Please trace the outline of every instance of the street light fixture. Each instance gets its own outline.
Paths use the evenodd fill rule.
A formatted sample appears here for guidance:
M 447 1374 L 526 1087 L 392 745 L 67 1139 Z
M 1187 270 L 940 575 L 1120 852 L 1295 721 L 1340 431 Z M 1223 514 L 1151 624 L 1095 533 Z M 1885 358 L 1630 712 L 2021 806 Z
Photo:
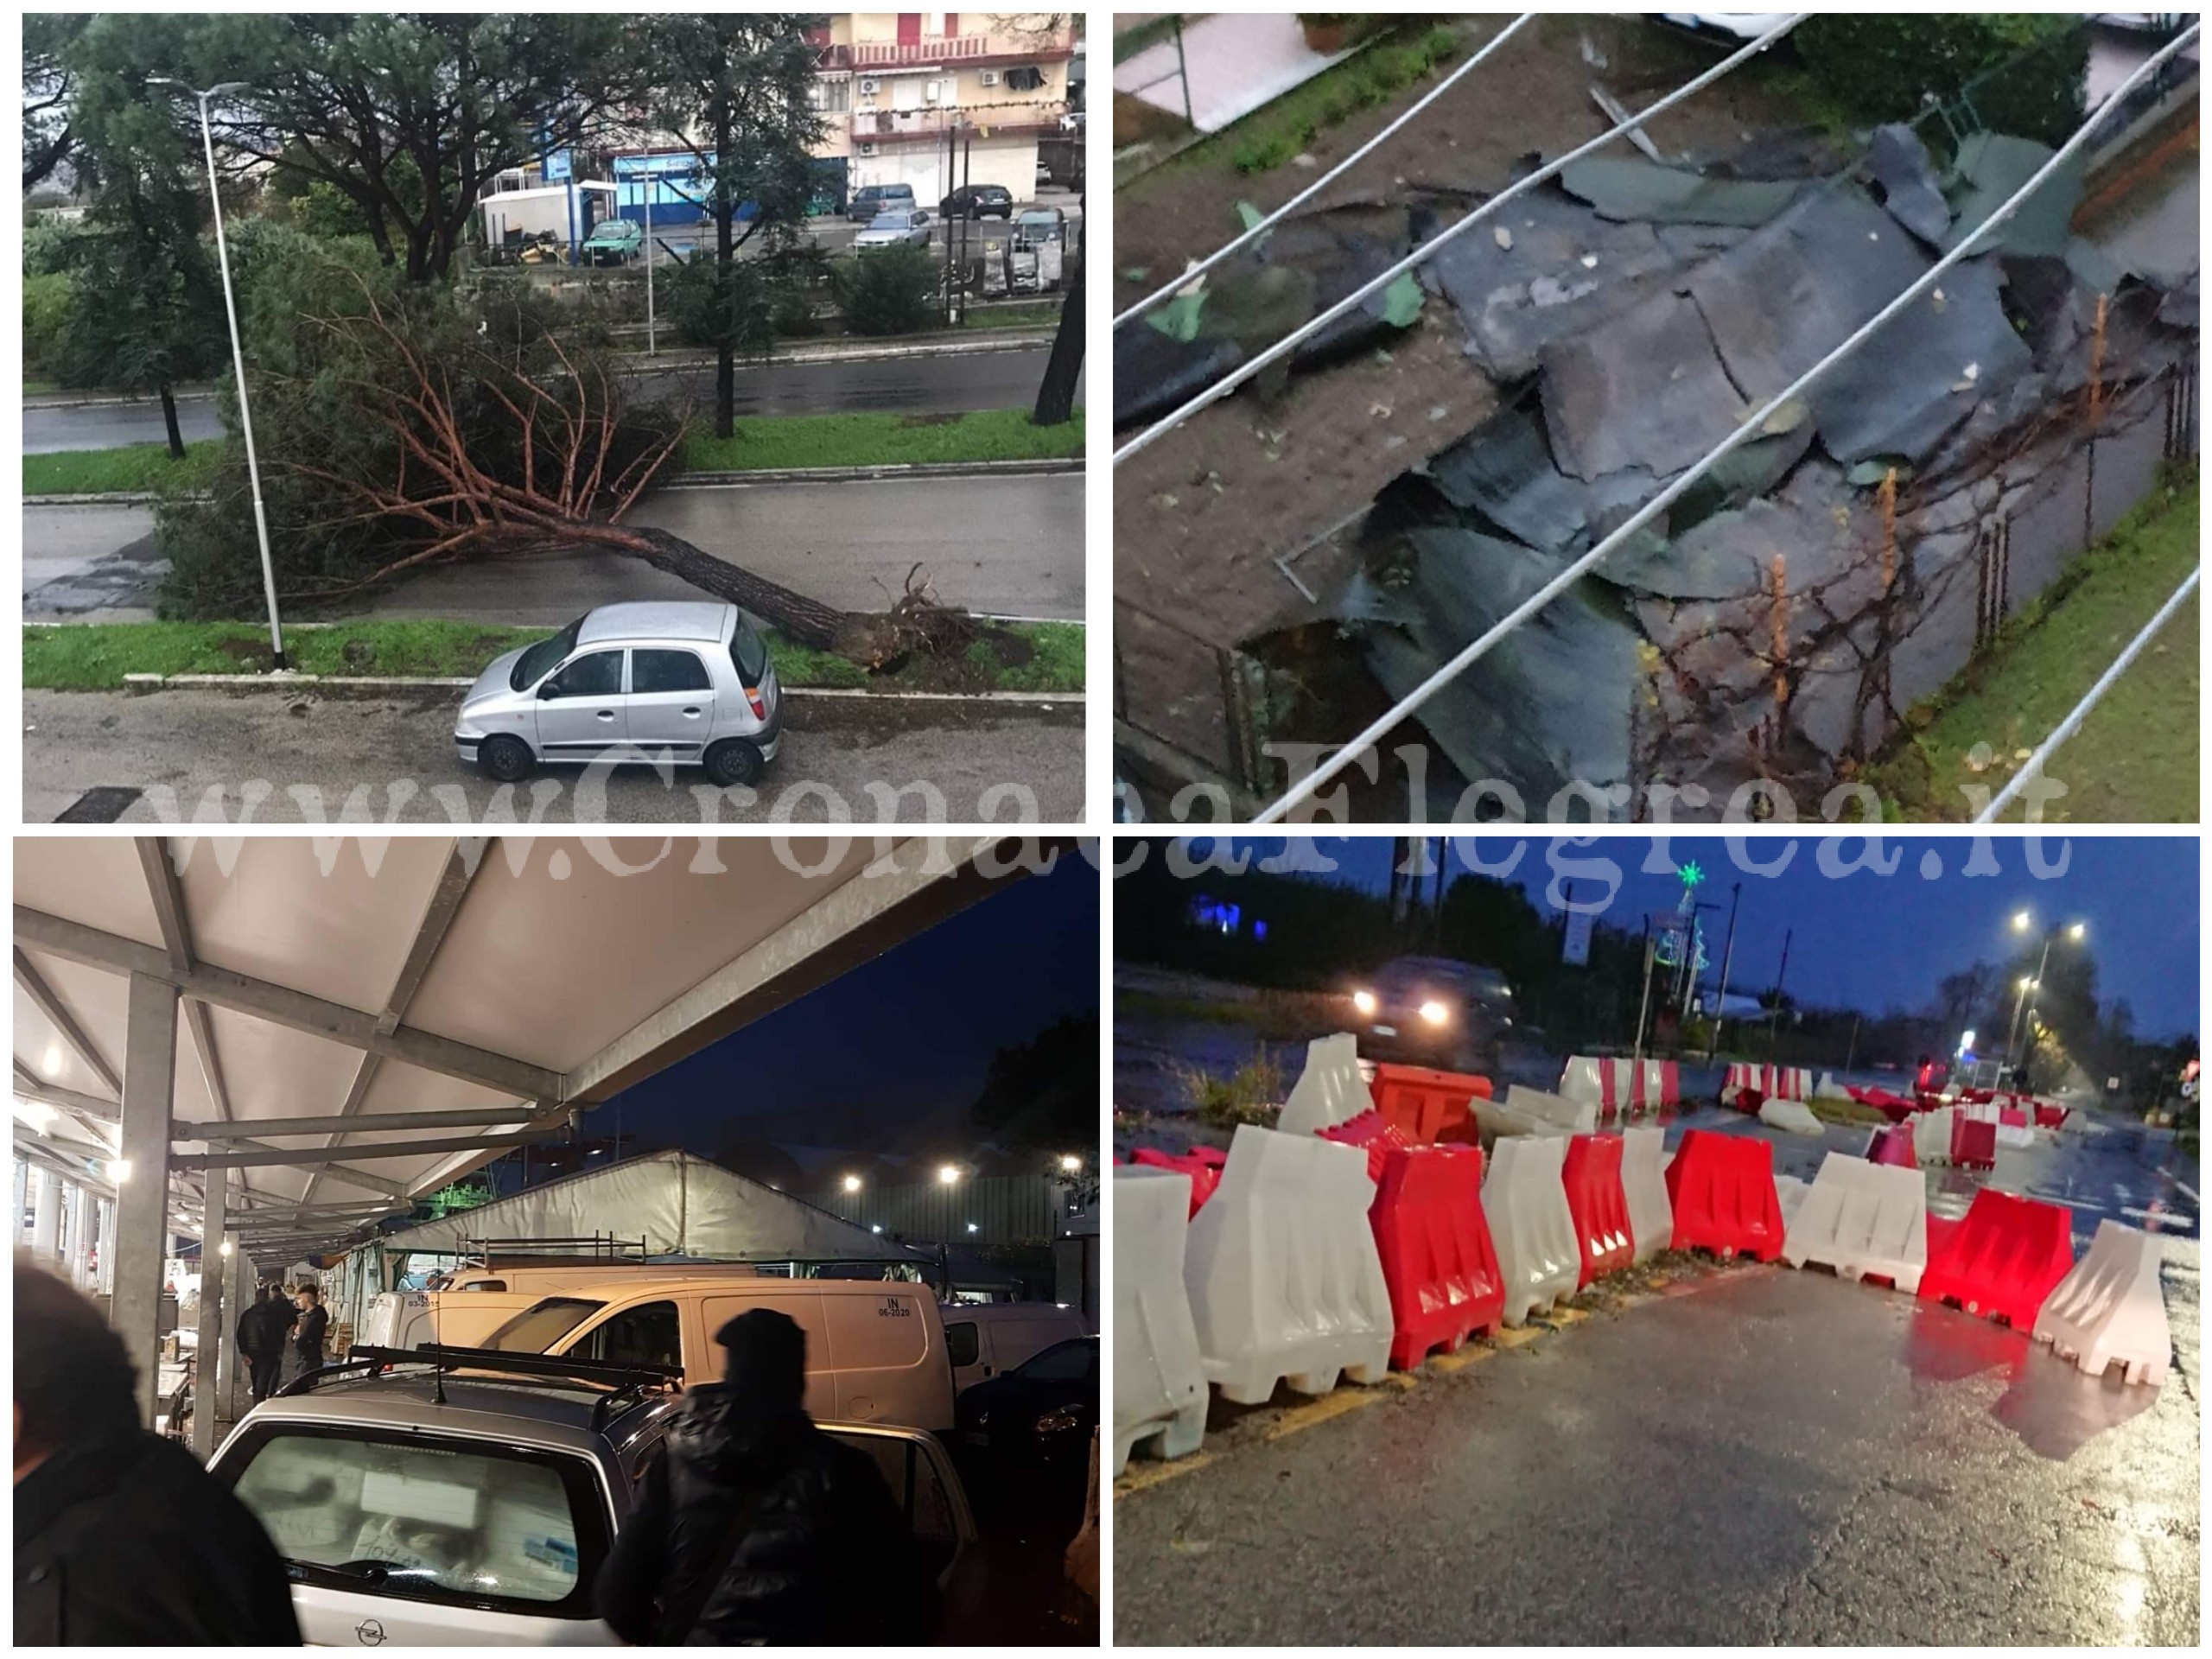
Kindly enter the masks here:
M 149 77 L 149 84 L 175 87 L 197 99 L 226 311 L 233 356 L 242 435 L 245 450 L 269 618 L 274 669 L 282 672 L 289 667 L 282 635 L 268 527 L 250 410 L 240 335 L 227 257 L 226 240 L 213 149 L 209 99 L 225 93 L 246 89 L 247 82 L 227 82 L 200 92 L 169 76 Z
M 1084 1160 L 1078 1154 L 1064 1154 L 1059 1160 L 1059 1166 L 1064 1173 L 1071 1174 L 1079 1173 L 1084 1166 Z
M 961 1178 L 961 1171 L 957 1166 L 948 1164 L 940 1166 L 938 1172 L 938 1179 L 941 1185 L 950 1185 L 957 1184 Z
M 856 1193 L 861 1190 L 862 1183 L 859 1176 L 849 1173 L 842 1179 L 842 1190 L 848 1193 Z
M 2046 976 L 2051 945 L 2062 932 L 2071 942 L 2079 943 L 2086 935 L 2086 922 L 2078 921 L 2063 927 L 2054 926 L 2045 931 L 2039 963 L 2035 975 L 2023 981 L 2023 995 L 2028 991 L 2039 992 L 2042 979 Z M 2024 931 L 2034 924 L 2031 912 L 2024 909 L 2014 915 L 2011 922 L 2015 931 Z M 2028 1004 L 2025 1028 L 2031 1037 L 2037 1023 L 2037 1005 Z M 2024 1063 L 2024 1052 L 2016 1063 L 2013 1054 L 2013 1042 L 2008 1039 L 2006 1064 L 2017 1074 L 2019 1065 Z M 2015 1027 L 2019 1026 L 2020 1006 L 2016 1002 Z

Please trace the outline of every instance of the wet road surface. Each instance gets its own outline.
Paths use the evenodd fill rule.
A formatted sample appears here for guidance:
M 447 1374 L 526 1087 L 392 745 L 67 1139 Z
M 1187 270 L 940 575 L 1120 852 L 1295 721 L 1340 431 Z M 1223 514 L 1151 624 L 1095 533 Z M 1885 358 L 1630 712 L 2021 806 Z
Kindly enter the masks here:
M 2018 1334 L 1948 1308 L 1808 1270 L 1691 1267 L 1648 1300 L 1590 1315 L 1440 1375 L 1435 1361 L 1412 1387 L 1344 1391 L 1374 1402 L 1306 1427 L 1294 1410 L 1259 1433 L 1211 1433 L 1198 1466 L 1132 1464 L 1163 1478 L 1115 1497 L 1115 1630 L 1118 1643 L 2024 1643 L 2195 1645 L 2199 1633 L 2198 1254 L 2194 1240 L 2170 1243 L 2164 1281 L 2179 1361 L 2161 1390 L 2085 1377 Z
M 451 736 L 458 692 L 430 690 L 370 701 L 180 690 L 148 695 L 29 691 L 23 697 L 23 814 L 26 822 L 77 821 L 645 823 L 1005 821 L 1070 822 L 1083 817 L 1083 705 L 881 704 L 791 695 L 784 748 L 757 790 L 714 790 L 697 769 L 549 767 L 521 785 L 497 785 L 456 759 Z

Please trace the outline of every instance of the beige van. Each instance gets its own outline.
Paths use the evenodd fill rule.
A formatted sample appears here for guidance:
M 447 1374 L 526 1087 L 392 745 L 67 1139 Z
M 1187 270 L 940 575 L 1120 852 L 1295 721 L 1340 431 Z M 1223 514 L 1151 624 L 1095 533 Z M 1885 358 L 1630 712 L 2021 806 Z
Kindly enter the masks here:
M 724 1323 L 753 1307 L 766 1306 L 787 1313 L 807 1338 L 807 1411 L 818 1420 L 895 1425 L 949 1434 L 954 1426 L 953 1383 L 940 1310 L 932 1287 L 914 1281 L 684 1275 L 651 1280 L 630 1276 L 544 1295 L 483 1338 L 478 1345 L 505 1351 L 681 1365 L 686 1382 L 714 1382 L 721 1377 L 723 1357 L 712 1336 Z
M 551 1294 L 593 1285 L 664 1280 L 678 1271 L 685 1277 L 752 1280 L 761 1275 L 750 1265 L 713 1263 L 671 1265 L 590 1261 L 561 1264 L 510 1267 L 467 1267 L 448 1272 L 442 1289 L 385 1292 L 374 1297 L 355 1341 L 358 1344 L 411 1349 L 435 1342 L 448 1346 L 476 1346 L 512 1317 Z

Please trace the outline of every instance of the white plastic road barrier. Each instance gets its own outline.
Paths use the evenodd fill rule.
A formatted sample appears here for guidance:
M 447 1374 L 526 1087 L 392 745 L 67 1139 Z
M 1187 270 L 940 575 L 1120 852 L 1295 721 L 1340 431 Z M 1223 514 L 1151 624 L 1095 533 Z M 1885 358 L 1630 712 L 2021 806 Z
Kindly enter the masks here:
M 1501 1137 L 1520 1135 L 1550 1135 L 1564 1138 L 1571 1133 L 1570 1129 L 1499 1101 L 1484 1099 L 1478 1095 L 1468 1104 L 1485 1146 Z
M 1386 1373 L 1394 1327 L 1386 1285 L 1367 1213 L 1375 1192 L 1364 1148 L 1244 1125 L 1235 1132 L 1220 1186 L 1189 1224 L 1185 1275 L 1206 1377 L 1235 1403 L 1264 1404 L 1281 1379 L 1302 1394 L 1323 1394 L 1335 1387 L 1340 1372 L 1357 1382 L 1378 1382 Z
M 1595 1103 L 1607 1115 L 1631 1114 L 1679 1103 L 1679 1070 L 1677 1062 L 1572 1056 L 1566 1061 L 1558 1093 L 1563 1099 Z
M 1656 1125 L 1626 1128 L 1623 1135 L 1624 1145 L 1622 1178 L 1634 1245 L 1633 1260 L 1642 1262 L 1670 1245 L 1672 1230 L 1671 1207 L 1663 1178 L 1664 1131 Z
M 1773 1128 L 1788 1133 L 1818 1136 L 1824 1131 L 1821 1122 L 1808 1107 L 1796 1100 L 1770 1099 L 1762 1103 L 1758 1115 L 1760 1121 Z
M 1601 1058 L 1571 1055 L 1565 1063 L 1558 1093 L 1562 1098 L 1611 1105 L 1611 1062 Z
M 1841 1099 L 1850 1099 L 1848 1090 L 1839 1083 L 1832 1072 L 1822 1072 L 1815 1090 L 1815 1098 Z
M 1483 1183 L 1482 1203 L 1498 1259 L 1504 1291 L 1503 1323 L 1515 1327 L 1577 1289 L 1580 1269 L 1580 1252 L 1563 1185 L 1567 1139 L 1549 1136 L 1520 1136 L 1497 1142 Z
M 1808 1192 L 1808 1185 L 1799 1178 L 1785 1175 L 1775 1175 L 1773 1179 L 1780 1211 L 1786 1230 Z
M 1306 1062 L 1280 1115 L 1277 1125 L 1281 1133 L 1310 1136 L 1374 1108 L 1372 1096 L 1358 1063 L 1356 1035 L 1339 1033 L 1310 1041 Z
M 2035 1131 L 2031 1127 L 2007 1125 L 2000 1121 L 1995 1127 L 1995 1139 L 1998 1145 L 2016 1147 L 2031 1147 L 2035 1142 Z
M 2161 1387 L 2170 1367 L 2171 1343 L 2160 1278 L 2163 1243 L 2158 1236 L 2110 1220 L 2101 1220 L 2089 1249 L 2046 1298 L 2032 1325 L 2035 1340 L 2051 1342 L 2057 1357 L 2074 1359 L 2081 1371 L 2101 1376 L 2113 1360 L 2124 1363 L 2126 1382 Z
M 1915 1156 L 1922 1166 L 1950 1165 L 1952 1159 L 1954 1108 L 1945 1107 L 1916 1115 L 1913 1119 Z
M 1918 1170 L 1877 1164 L 1831 1150 L 1802 1201 L 1786 1219 L 1783 1259 L 1795 1268 L 1814 1262 L 1831 1268 L 1842 1278 L 1856 1281 L 1868 1274 L 1890 1280 L 1901 1294 L 1916 1294 L 1928 1261 L 1926 1180 Z
M 1157 1437 L 1156 1451 L 1165 1458 L 1184 1457 L 1199 1449 L 1209 1404 L 1205 1374 L 1184 1274 L 1191 1179 L 1188 1175 L 1138 1166 L 1114 1168 L 1114 1402 L 1112 1473 L 1118 1478 L 1137 1444 Z
M 1599 1108 L 1593 1101 L 1572 1099 L 1513 1084 L 1508 1089 L 1505 1104 L 1510 1110 L 1529 1116 L 1575 1135 L 1596 1132 Z

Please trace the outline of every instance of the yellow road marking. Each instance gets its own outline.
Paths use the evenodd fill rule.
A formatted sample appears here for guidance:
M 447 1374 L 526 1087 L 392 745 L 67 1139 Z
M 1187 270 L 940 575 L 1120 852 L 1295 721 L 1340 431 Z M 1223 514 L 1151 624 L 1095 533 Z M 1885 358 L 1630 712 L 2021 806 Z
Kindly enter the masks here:
M 1355 1388 L 1343 1388 L 1306 1404 L 1287 1410 L 1264 1431 L 1263 1438 L 1273 1441 L 1380 1401 L 1385 1396 L 1377 1389 Z
M 1533 1326 L 1525 1325 L 1521 1327 L 1508 1327 L 1502 1329 L 1490 1340 L 1503 1350 L 1516 1348 L 1537 1339 L 1541 1332 Z
M 1141 1467 L 1132 1467 L 1113 1484 L 1116 1497 L 1138 1492 L 1205 1466 L 1212 1461 L 1211 1453 L 1198 1452 L 1185 1458 L 1146 1464 Z
M 1455 1373 L 1490 1356 L 1495 1350 L 1484 1346 L 1471 1344 L 1456 1352 L 1433 1356 L 1427 1363 L 1427 1367 L 1446 1374 Z
M 1560 1306 L 1541 1317 L 1544 1322 L 1559 1326 L 1568 1326 L 1583 1321 L 1589 1317 L 1586 1311 L 1572 1307 Z

